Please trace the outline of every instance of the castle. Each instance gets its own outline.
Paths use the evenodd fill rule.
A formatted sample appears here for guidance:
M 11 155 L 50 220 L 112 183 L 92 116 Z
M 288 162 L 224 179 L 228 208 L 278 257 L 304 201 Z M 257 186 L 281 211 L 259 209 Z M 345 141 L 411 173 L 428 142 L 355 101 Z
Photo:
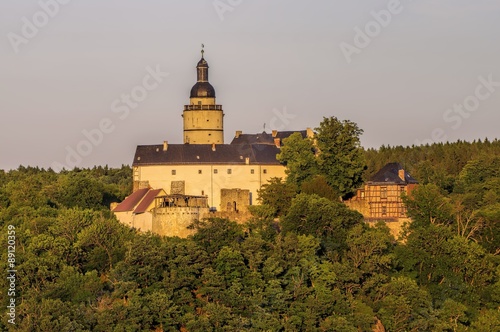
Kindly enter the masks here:
M 218 216 L 229 216 L 235 219 L 247 212 L 248 206 L 257 204 L 257 191 L 273 177 L 286 178 L 285 167 L 276 159 L 284 140 L 295 131 L 279 131 L 274 130 L 270 133 L 245 134 L 237 130 L 231 144 L 224 144 L 224 113 L 222 105 L 217 104 L 215 90 L 209 81 L 209 68 L 202 49 L 202 55 L 196 67 L 197 81 L 190 91 L 189 104 L 185 105 L 182 113 L 183 123 L 183 144 L 171 144 L 166 141 L 157 145 L 141 145 L 137 147 L 133 163 L 133 193 L 112 210 L 121 222 L 144 231 L 152 231 L 159 234 L 184 236 L 190 233 L 185 227 L 196 219 L 201 219 L 211 213 L 218 213 Z M 313 135 L 312 129 L 298 131 L 304 137 Z
M 224 112 L 222 106 L 217 104 L 215 90 L 209 82 L 209 67 L 202 50 L 202 56 L 196 67 L 197 73 L 197 81 L 190 91 L 189 104 L 184 106 L 183 115 L 183 144 L 170 144 L 166 140 L 162 144 L 137 146 L 133 163 L 133 193 L 112 209 L 121 222 L 142 231 L 150 231 L 162 235 L 186 237 L 194 232 L 186 228 L 193 222 L 210 216 L 219 217 L 227 217 L 237 221 L 242 221 L 248 218 L 248 207 L 257 204 L 258 190 L 272 178 L 286 178 L 285 166 L 278 161 L 276 157 L 280 152 L 284 139 L 297 131 L 278 131 L 274 130 L 270 133 L 245 134 L 238 130 L 230 144 L 224 144 Z M 363 214 L 366 221 L 376 222 L 377 220 L 394 221 L 396 234 L 403 222 L 408 221 L 405 207 L 401 199 L 401 193 L 410 194 L 417 184 L 416 180 L 403 170 L 401 164 L 391 163 L 382 168 L 363 188 L 358 190 L 356 196 L 345 204 Z M 313 137 L 313 131 L 309 128 L 298 132 L 304 137 Z

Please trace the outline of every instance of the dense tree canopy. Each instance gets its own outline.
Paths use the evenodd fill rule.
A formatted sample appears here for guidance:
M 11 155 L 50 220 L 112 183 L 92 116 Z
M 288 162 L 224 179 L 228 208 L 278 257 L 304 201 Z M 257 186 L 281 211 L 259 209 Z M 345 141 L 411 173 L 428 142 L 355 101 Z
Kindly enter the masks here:
M 353 122 L 347 120 L 341 121 L 334 117 L 323 119 L 316 131 L 314 138 L 303 138 L 298 132 L 285 139 L 280 154 L 276 157 L 286 165 L 287 182 L 292 183 L 300 188 L 303 182 L 312 180 L 315 176 L 320 175 L 334 191 L 339 196 L 345 196 L 350 194 L 362 184 L 362 177 L 366 168 L 365 157 L 360 144 L 360 136 L 363 131 Z
M 99 167 L 60 172 L 29 167 L 0 173 L 0 239 L 6 244 L 9 229 L 14 228 L 16 236 L 16 325 L 10 324 L 5 313 L 0 320 L 0 330 L 19 331 L 285 331 L 496 331 L 500 329 L 500 263 L 499 142 L 461 142 L 409 148 L 398 147 L 364 151 L 368 167 L 366 178 L 388 162 L 399 161 L 423 184 L 405 199 L 414 222 L 407 226 L 403 241 L 395 241 L 384 222 L 369 228 L 357 212 L 349 210 L 337 199 L 341 188 L 355 186 L 356 178 L 335 180 L 317 165 L 316 171 L 290 182 L 274 179 L 261 190 L 261 206 L 252 208 L 254 218 L 241 225 L 225 219 L 210 219 L 193 223 L 196 234 L 186 239 L 162 237 L 149 233 L 140 233 L 119 223 L 109 211 L 109 202 L 122 200 L 131 191 L 131 169 Z M 9 257 L 5 247 L 0 253 L 0 267 L 6 272 Z M 310 156 L 332 153 L 318 145 L 320 152 L 308 150 Z M 1 305 L 6 309 L 9 299 L 2 290 Z M 0 289 L 8 289 L 8 279 L 0 278 Z

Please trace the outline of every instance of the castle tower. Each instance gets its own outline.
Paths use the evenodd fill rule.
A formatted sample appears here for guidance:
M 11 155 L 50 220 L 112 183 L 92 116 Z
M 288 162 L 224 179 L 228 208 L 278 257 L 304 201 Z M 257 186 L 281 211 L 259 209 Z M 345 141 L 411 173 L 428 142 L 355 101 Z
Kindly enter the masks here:
M 208 66 L 207 62 L 204 58 L 204 50 L 202 49 L 202 56 L 197 65 L 197 83 L 192 87 L 190 95 L 190 104 L 184 106 L 183 116 L 184 132 L 184 143 L 195 144 L 224 144 L 223 125 L 223 115 L 222 105 L 217 105 L 216 102 L 215 90 L 212 85 L 208 82 Z

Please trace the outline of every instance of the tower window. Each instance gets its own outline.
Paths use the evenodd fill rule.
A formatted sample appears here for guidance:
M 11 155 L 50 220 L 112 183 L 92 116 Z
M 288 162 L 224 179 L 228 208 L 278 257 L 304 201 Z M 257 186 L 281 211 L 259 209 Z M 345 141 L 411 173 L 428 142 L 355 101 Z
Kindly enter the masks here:
M 232 169 L 227 169 L 227 174 L 232 174 Z
M 267 174 L 267 169 L 263 169 L 263 174 Z
M 215 173 L 213 174 L 218 174 L 218 170 L 216 169 L 215 168 L 213 172 Z
M 171 173 L 172 175 L 176 175 L 176 170 L 172 170 Z
M 202 169 L 198 170 L 198 174 L 202 174 L 202 170 L 200 170 Z

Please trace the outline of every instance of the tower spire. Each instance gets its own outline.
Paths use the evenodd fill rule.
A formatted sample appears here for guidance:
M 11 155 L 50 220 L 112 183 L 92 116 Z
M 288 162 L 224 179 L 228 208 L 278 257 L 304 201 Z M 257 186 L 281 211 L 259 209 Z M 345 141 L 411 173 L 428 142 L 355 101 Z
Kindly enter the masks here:
M 183 114 L 184 128 L 184 143 L 195 144 L 224 144 L 223 129 L 223 120 L 224 114 L 222 109 L 222 105 L 217 105 L 215 90 L 208 80 L 208 71 L 209 67 L 207 62 L 204 58 L 204 44 L 201 44 L 201 58 L 197 64 L 196 68 L 197 74 L 197 81 L 190 91 L 190 105 L 185 105 Z
M 201 54 L 201 58 L 197 65 L 197 81 L 200 82 L 208 82 L 208 64 L 206 60 L 204 58 L 204 44 L 202 44 Z

